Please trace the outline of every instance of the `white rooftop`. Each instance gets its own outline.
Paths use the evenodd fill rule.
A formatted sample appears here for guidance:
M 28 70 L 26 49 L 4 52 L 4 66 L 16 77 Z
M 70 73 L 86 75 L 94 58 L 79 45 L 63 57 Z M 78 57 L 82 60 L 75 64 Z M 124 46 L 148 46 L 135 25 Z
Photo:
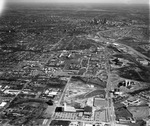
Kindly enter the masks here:
M 0 107 L 4 107 L 7 103 L 8 102 L 2 102 L 0 105 Z

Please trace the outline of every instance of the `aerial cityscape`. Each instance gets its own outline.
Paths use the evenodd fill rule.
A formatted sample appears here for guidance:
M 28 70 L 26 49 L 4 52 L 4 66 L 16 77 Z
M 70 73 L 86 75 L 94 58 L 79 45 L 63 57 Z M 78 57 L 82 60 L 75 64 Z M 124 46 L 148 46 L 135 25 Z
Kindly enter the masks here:
M 81 3 L 61 3 L 45 2 L 24 2 L 19 2 L 7 2 L 5 9 L 0 16 L 0 126 L 150 126 L 150 58 L 149 7 L 147 4 L 135 3 L 129 4 L 121 3 L 116 4 L 104 3 L 93 3 L 89 0 L 89 4 L 81 0 Z

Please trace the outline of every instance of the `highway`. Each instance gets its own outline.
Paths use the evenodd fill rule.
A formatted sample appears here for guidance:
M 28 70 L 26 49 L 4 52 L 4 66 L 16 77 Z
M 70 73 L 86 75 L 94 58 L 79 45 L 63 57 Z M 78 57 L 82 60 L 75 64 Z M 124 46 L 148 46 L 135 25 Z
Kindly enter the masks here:
M 132 51 L 137 55 L 150 61 L 150 58 L 142 54 L 131 47 L 127 45 L 120 43 L 114 42 L 125 47 Z

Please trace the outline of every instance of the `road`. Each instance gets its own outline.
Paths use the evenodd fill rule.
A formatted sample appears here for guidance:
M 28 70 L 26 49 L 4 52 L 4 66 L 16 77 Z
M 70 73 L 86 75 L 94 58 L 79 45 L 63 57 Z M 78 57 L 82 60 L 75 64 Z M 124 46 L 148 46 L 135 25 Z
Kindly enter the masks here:
M 106 89 L 106 94 L 107 102 L 108 106 L 106 108 L 108 113 L 107 122 L 108 120 L 107 124 L 111 124 L 111 126 L 115 126 L 115 115 L 113 102 L 112 97 L 113 99 L 113 94 L 110 95 L 109 93 L 113 88 L 111 81 L 111 77 L 110 66 L 108 66 L 106 71 L 108 75 L 108 77 Z M 62 106 L 61 103 L 62 100 L 67 89 L 69 85 L 70 80 L 72 76 L 70 76 L 64 89 L 61 96 L 60 97 L 60 98 L 58 102 L 55 106 L 56 109 L 57 106 Z M 107 46 L 105 46 L 105 54 L 106 64 L 109 65 L 109 58 L 107 54 L 108 54 Z M 49 119 L 45 125 L 42 126 L 49 126 L 51 122 L 54 118 L 50 118 L 52 119 Z M 50 117 L 53 117 L 55 112 L 55 109 L 54 109 L 52 113 L 52 116 Z M 88 65 L 86 71 L 87 72 L 89 65 L 89 58 L 88 60 Z M 81 123 L 83 121 L 84 123 L 84 120 L 80 120 Z M 63 38 L 58 42 L 59 44 Z M 101 121 L 98 122 L 101 123 Z M 74 120 L 69 120 L 72 121 Z M 90 121 L 93 122 L 95 121 Z
M 53 117 L 54 116 L 56 107 L 61 106 L 61 104 L 60 104 L 62 100 L 62 98 L 63 98 L 66 91 L 70 83 L 69 83 L 72 76 L 71 75 L 68 79 L 68 80 L 64 89 L 58 102 L 55 106 L 54 104 L 54 109 L 53 110 L 51 118 L 52 117 L 52 118 L 48 120 L 46 124 L 42 125 L 45 126 L 49 126 L 51 122 L 54 118 Z
M 66 39 L 64 38 L 68 35 L 64 35 L 56 44 L 54 44 L 50 50 L 52 51 L 53 50 L 61 43 L 63 39 Z
M 11 103 L 11 101 L 12 103 L 15 99 L 23 90 L 31 81 L 30 79 L 29 81 L 25 83 L 21 90 L 14 96 L 16 97 L 13 97 L 9 103 L 1 110 L 4 111 L 7 109 L 7 106 L 8 108 Z
M 127 45 L 120 43 L 118 43 L 118 44 L 128 48 L 129 49 L 139 56 L 144 58 L 150 61 L 150 58 L 142 54 L 131 47 Z M 114 29 L 113 29 L 97 32 L 100 33 L 102 32 L 102 33 L 115 30 L 119 30 L 121 28 L 116 28 Z M 127 28 L 131 29 L 131 27 L 134 27 L 132 28 L 137 27 L 136 25 L 134 26 L 128 27 L 124 27 L 124 29 Z M 131 33 L 129 32 L 132 30 L 130 30 L 125 34 L 123 35 L 126 36 Z M 106 40 L 110 41 L 112 43 L 114 42 L 108 39 Z M 117 38 L 120 39 L 122 38 Z M 92 38 L 91 37 L 91 39 L 92 39 Z M 94 39 L 94 38 L 93 37 L 93 39 Z M 116 43 L 116 42 L 115 41 L 115 43 Z
M 120 43 L 114 42 L 125 47 L 132 51 L 137 55 L 150 61 L 150 58 L 142 54 L 131 47 L 127 45 Z
M 103 122 L 99 121 L 87 120 L 76 120 L 66 119 L 62 119 L 61 120 L 68 121 L 76 121 L 84 123 L 88 123 L 86 122 L 90 123 L 94 123 L 93 124 L 97 123 L 106 124 L 112 124 L 109 122 Z M 61 119 L 55 119 L 55 120 L 59 120 Z M 83 124 L 83 126 L 84 126 L 84 125 Z
M 109 118 L 108 116 L 108 121 L 112 122 L 111 123 L 111 126 L 115 126 L 115 113 L 114 108 L 113 101 L 112 97 L 113 99 L 113 94 L 110 94 L 110 92 L 108 92 L 113 90 L 113 86 L 111 80 L 111 75 L 109 62 L 109 58 L 107 54 L 108 54 L 107 45 L 105 47 L 105 55 L 106 63 L 108 66 L 106 72 L 107 72 L 108 80 L 107 78 L 106 92 L 107 106 L 108 104 L 107 108 L 108 106 L 107 110 L 109 115 L 108 114 Z

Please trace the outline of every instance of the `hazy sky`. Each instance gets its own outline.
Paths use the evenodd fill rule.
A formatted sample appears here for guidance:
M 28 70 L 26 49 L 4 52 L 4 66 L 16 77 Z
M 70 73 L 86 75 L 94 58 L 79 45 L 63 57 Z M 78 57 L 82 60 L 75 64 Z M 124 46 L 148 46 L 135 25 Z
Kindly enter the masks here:
M 57 3 L 61 2 L 60 3 L 66 2 L 73 3 L 121 3 L 130 4 L 134 3 L 141 4 L 148 4 L 149 2 L 149 0 L 7 0 L 5 1 L 18 2 L 50 2 L 48 3 L 53 2 L 59 2 Z

